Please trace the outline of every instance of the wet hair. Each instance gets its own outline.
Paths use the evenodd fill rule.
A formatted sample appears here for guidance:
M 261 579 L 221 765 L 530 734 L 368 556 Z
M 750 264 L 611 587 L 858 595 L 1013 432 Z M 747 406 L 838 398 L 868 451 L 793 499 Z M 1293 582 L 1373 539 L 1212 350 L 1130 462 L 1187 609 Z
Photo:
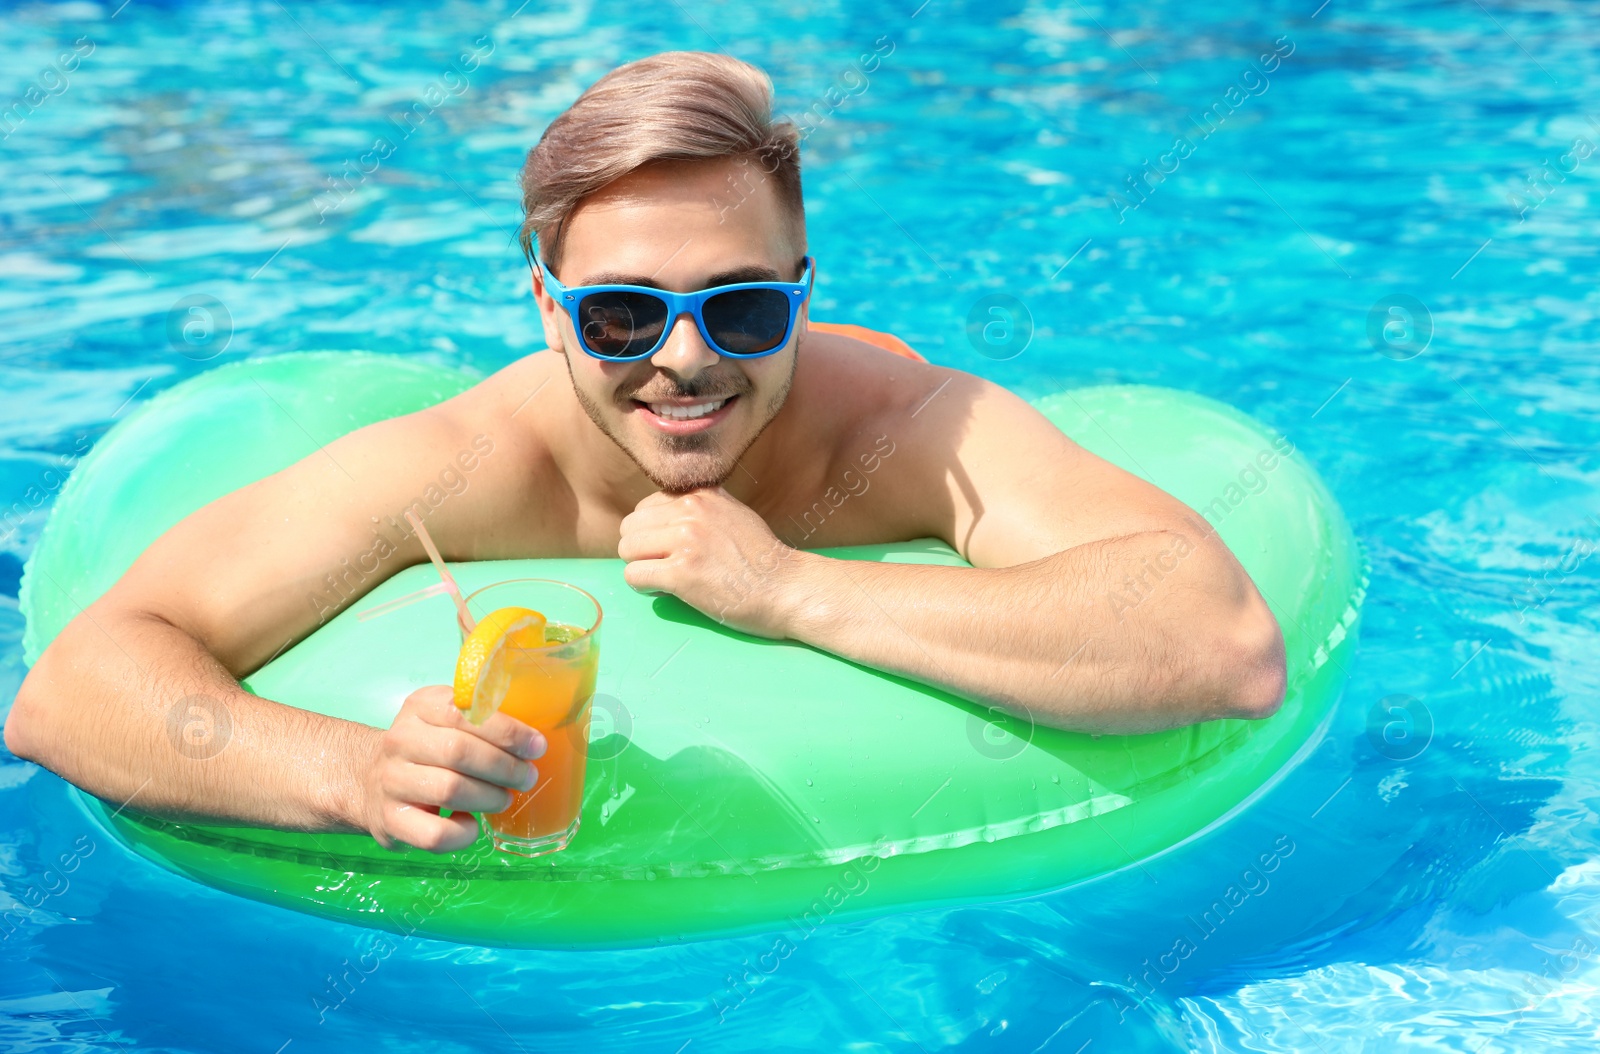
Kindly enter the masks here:
M 521 175 L 524 216 L 518 238 L 531 265 L 535 238 L 546 265 L 558 269 L 563 248 L 564 222 L 585 197 L 637 169 L 661 161 L 745 158 L 756 168 L 755 177 L 772 179 L 779 203 L 790 213 L 797 231 L 804 229 L 798 129 L 788 120 L 772 120 L 772 82 L 759 68 L 730 56 L 706 52 L 668 51 L 621 65 L 595 82 L 552 122 L 528 154 Z

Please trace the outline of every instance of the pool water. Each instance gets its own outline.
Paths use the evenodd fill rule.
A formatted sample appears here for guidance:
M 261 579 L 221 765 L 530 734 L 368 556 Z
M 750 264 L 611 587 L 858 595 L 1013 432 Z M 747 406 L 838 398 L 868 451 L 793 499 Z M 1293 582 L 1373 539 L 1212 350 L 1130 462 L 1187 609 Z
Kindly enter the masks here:
M 1577 3 L 1029 3 L 902 0 L 845 4 L 179 4 L 113 0 L 10 7 L 5 11 L 0 236 L 0 704 L 22 680 L 19 575 L 69 464 L 138 402 L 220 362 L 301 349 L 367 347 L 488 372 L 541 346 L 516 246 L 519 161 L 551 118 L 614 63 L 668 48 L 724 49 L 766 67 L 788 112 L 802 115 L 816 317 L 894 330 L 935 362 L 976 372 L 1032 397 L 1075 384 L 1142 381 L 1198 391 L 1234 404 L 1287 434 L 1331 484 L 1373 562 L 1359 652 L 1329 733 L 1307 759 L 1238 818 L 1178 851 L 1083 886 L 1023 901 L 927 910 L 819 929 L 769 971 L 770 934 L 653 950 L 558 955 L 396 939 L 246 901 L 174 877 L 113 843 L 52 773 L 0 756 L 0 1046 L 14 1051 L 617 1050 L 1104 1051 L 1593 1050 L 1600 1046 L 1600 753 L 1597 749 L 1600 409 L 1597 175 L 1600 171 L 1600 19 Z

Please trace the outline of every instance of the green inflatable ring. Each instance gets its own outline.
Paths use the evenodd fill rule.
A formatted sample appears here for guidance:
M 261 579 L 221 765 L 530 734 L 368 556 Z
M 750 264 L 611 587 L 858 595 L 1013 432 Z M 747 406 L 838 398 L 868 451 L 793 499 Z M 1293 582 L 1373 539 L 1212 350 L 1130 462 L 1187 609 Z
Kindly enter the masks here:
M 1363 558 L 1335 501 L 1291 444 L 1238 411 L 1200 396 L 1155 387 L 1113 386 L 1064 391 L 1034 404 L 1084 447 L 1150 480 L 1204 513 L 1251 574 L 1285 630 L 1290 679 L 1282 711 L 1264 722 L 1225 720 L 1152 735 L 1095 737 L 1041 727 L 793 642 L 759 640 L 725 629 L 673 598 L 646 598 L 625 587 L 621 560 L 524 560 L 460 565 L 463 588 L 521 574 L 568 579 L 595 594 L 607 615 L 581 829 L 567 851 L 531 860 L 488 851 L 488 839 L 452 855 L 383 850 L 371 838 L 167 822 L 78 793 L 84 808 L 135 852 L 178 873 L 231 892 L 350 923 L 477 944 L 552 948 L 638 946 L 741 933 L 796 930 L 903 909 L 1033 895 L 1124 868 L 1195 837 L 1245 805 L 1315 743 L 1340 693 L 1366 582 Z M 316 352 L 233 363 L 175 385 L 116 426 L 75 469 L 28 565 L 20 596 L 29 664 L 80 608 L 105 591 L 148 544 L 193 509 L 310 454 L 350 429 L 436 403 L 475 383 L 457 371 L 364 352 Z M 357 613 L 433 583 L 436 574 L 426 564 L 402 571 L 244 682 L 261 697 L 385 728 L 411 688 L 450 680 L 456 647 L 451 606 L 436 596 L 364 622 Z M 944 543 L 927 540 L 824 552 L 849 559 L 965 565 Z

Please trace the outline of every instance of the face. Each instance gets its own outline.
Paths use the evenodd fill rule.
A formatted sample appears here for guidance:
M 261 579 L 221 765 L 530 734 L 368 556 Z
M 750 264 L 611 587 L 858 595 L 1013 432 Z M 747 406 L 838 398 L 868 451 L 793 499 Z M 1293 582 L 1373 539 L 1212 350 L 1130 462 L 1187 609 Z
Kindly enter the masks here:
M 564 285 L 627 284 L 687 292 L 737 282 L 798 280 L 805 240 L 756 161 L 746 165 L 730 160 L 659 163 L 639 169 L 583 200 L 566 222 L 563 257 L 555 274 Z M 705 343 L 690 314 L 674 319 L 668 339 L 652 358 L 617 364 L 592 357 L 580 346 L 569 317 L 546 292 L 536 270 L 533 283 L 550 347 L 564 354 L 577 398 L 594 424 L 622 449 L 657 488 L 670 494 L 723 483 L 733 471 L 738 460 L 780 411 L 790 388 L 807 315 L 803 307 L 784 348 L 760 359 L 724 359 Z

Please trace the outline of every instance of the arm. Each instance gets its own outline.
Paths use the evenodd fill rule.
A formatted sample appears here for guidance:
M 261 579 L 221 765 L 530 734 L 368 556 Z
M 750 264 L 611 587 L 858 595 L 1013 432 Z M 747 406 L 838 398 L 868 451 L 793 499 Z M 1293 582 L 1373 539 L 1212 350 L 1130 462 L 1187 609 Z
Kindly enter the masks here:
M 1102 733 L 1141 733 L 1226 717 L 1260 718 L 1276 712 L 1284 692 L 1284 652 L 1280 628 L 1249 577 L 1209 524 L 1176 498 L 1081 448 L 1017 395 L 971 375 L 932 368 L 926 390 L 951 382 L 913 418 L 885 423 L 904 458 L 883 471 L 886 498 L 926 512 L 920 533 L 945 539 L 974 567 L 956 568 L 840 561 L 805 553 L 786 563 L 787 589 L 775 590 L 787 635 L 862 663 L 932 683 L 968 698 L 1004 706 L 1044 724 Z
M 801 640 L 844 657 L 1022 713 L 1041 723 L 1093 732 L 1148 732 L 1221 717 L 1265 717 L 1276 711 L 1284 690 L 1284 647 L 1276 621 L 1238 562 L 1204 521 L 1176 499 L 1080 448 L 1017 396 L 970 375 L 926 366 L 914 387 L 942 392 L 914 415 L 897 411 L 884 423 L 899 455 L 874 477 L 872 515 L 885 519 L 916 510 L 898 537 L 933 536 L 950 541 L 972 569 L 837 560 L 783 546 L 756 516 L 721 491 L 669 499 L 652 495 L 624 525 L 624 558 L 654 557 L 629 566 L 629 581 L 637 588 L 663 588 L 749 632 Z
M 1012 568 L 976 569 L 844 561 L 798 552 L 781 596 L 810 598 L 785 609 L 786 635 L 860 663 L 937 685 L 966 698 L 1001 705 L 1038 723 L 1099 733 L 1144 733 L 1216 718 L 1271 716 L 1283 698 L 1282 635 L 1236 563 L 1214 538 L 1197 540 L 1195 532 L 1150 531 L 1092 542 Z M 1172 569 L 1143 600 L 1116 583 L 1161 565 Z
M 5 727 L 6 746 L 111 803 L 174 819 L 223 821 L 296 830 L 369 832 L 386 847 L 400 841 L 440 851 L 469 843 L 478 833 L 471 816 L 440 817 L 437 809 L 498 810 L 511 798 L 506 788 L 525 786 L 543 740 L 509 718 L 472 727 L 457 714 L 446 689 L 425 688 L 413 693 L 388 731 L 307 712 L 245 692 L 238 681 L 391 574 L 423 558 L 418 539 L 391 531 L 388 549 L 375 547 L 374 517 L 398 515 L 472 440 L 448 409 L 438 408 L 362 428 L 274 475 L 198 509 L 153 543 L 113 587 L 82 611 L 47 648 L 24 681 Z M 427 524 L 442 545 L 484 535 L 483 522 L 495 516 L 492 458 L 487 458 L 463 489 L 428 514 Z

